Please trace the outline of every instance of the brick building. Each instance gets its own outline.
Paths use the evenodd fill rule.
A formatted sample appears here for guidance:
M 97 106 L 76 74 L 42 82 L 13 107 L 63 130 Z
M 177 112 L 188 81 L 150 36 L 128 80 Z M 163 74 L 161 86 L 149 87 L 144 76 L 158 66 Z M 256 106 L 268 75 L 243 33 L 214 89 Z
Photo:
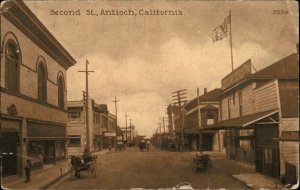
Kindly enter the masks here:
M 68 146 L 68 155 L 82 155 L 84 150 L 87 146 L 86 137 L 87 139 L 86 132 L 86 113 L 84 103 L 83 101 L 68 101 L 68 119 L 69 117 L 67 128 L 67 133 L 69 141 Z M 114 129 L 111 125 L 112 125 L 111 117 L 107 109 L 107 105 L 103 104 L 98 104 L 92 99 L 90 97 L 88 101 L 89 105 L 89 127 L 89 133 L 90 151 L 98 151 L 103 148 L 107 148 L 107 143 L 108 145 L 107 139 L 104 135 L 105 132 L 110 131 Z
M 269 176 L 280 178 L 281 177 L 285 178 L 289 183 L 294 183 L 299 177 L 299 101 L 298 97 L 299 85 L 299 63 L 298 54 L 294 53 L 255 73 L 251 73 L 251 60 L 249 60 L 236 69 L 222 80 L 221 109 L 221 121 L 215 124 L 210 126 L 210 129 L 226 129 L 226 154 L 228 158 L 238 160 L 254 163 L 257 171 Z
M 2 5 L 1 22 L 1 90 L 0 95 L 1 101 L 1 129 L 0 133 L 2 157 L 2 176 L 17 175 L 21 175 L 24 167 L 26 159 L 30 158 L 33 164 L 33 169 L 41 167 L 45 164 L 52 163 L 66 158 L 66 144 L 67 140 L 66 135 L 67 115 L 66 106 L 67 88 L 66 83 L 67 75 L 66 70 L 75 64 L 75 60 L 54 37 L 22 1 L 8 1 Z

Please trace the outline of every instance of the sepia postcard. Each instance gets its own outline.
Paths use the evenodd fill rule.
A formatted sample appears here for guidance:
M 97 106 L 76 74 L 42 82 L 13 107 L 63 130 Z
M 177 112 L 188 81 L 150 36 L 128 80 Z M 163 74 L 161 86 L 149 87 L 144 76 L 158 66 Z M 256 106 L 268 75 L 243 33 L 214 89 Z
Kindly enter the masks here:
M 5 0 L 1 2 L 0 124 L 0 142 L 1 188 L 7 189 L 210 189 L 299 189 L 299 5 L 297 1 L 237 1 L 170 0 Z

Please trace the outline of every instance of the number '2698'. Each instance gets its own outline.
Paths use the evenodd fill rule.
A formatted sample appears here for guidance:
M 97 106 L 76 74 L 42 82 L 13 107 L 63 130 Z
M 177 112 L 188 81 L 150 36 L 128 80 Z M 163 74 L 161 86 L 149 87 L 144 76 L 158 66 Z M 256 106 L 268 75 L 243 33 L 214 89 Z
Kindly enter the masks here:
M 273 10 L 273 14 L 278 15 L 288 15 L 288 10 L 279 9 L 277 10 Z

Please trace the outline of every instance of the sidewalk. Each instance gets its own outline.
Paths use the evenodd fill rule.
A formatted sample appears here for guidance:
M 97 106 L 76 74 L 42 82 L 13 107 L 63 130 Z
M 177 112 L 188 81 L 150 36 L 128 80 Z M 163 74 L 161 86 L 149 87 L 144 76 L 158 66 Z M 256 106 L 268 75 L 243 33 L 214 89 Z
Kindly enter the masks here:
M 7 189 L 45 189 L 56 182 L 60 179 L 68 174 L 71 168 L 70 167 L 70 159 L 65 160 L 57 162 L 56 164 L 46 165 L 44 165 L 43 169 L 39 169 L 31 172 L 31 182 L 29 183 L 24 183 L 25 179 L 25 177 L 15 176 L 5 177 L 7 178 L 2 179 L 2 188 Z M 102 151 L 91 153 L 94 155 L 100 155 L 109 152 L 108 150 L 102 150 Z
M 214 166 L 222 171 L 243 183 L 251 189 L 285 189 L 284 185 L 276 178 L 269 177 L 259 173 L 255 171 L 255 165 L 250 163 L 239 161 L 226 159 L 225 152 L 205 152 L 205 154 L 207 154 L 211 155 L 212 161 L 213 159 Z
M 233 175 L 233 177 L 246 184 L 249 188 L 256 189 L 262 189 L 260 188 L 269 189 L 282 189 L 284 188 L 284 184 L 283 186 L 280 181 L 275 178 L 273 178 L 254 172 L 256 173 L 245 173 L 241 174 Z

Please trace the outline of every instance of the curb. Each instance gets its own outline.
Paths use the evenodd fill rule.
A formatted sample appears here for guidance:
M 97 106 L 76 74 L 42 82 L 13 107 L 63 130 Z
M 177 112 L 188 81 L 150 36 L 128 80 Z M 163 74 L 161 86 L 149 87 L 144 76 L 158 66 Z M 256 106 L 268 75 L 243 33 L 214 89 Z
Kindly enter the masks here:
M 234 176 L 233 175 L 229 175 L 236 180 L 237 180 L 241 183 L 245 185 L 247 188 L 248 189 L 256 189 L 254 188 L 243 181 L 242 181 Z
M 70 174 L 71 171 L 70 170 L 66 172 L 59 176 L 55 178 L 49 182 L 39 187 L 38 189 L 47 189 L 51 186 L 53 185 L 61 179 L 67 175 Z M 103 152 L 105 153 L 101 153 L 103 154 L 107 154 L 109 152 Z M 100 154 L 94 154 L 97 155 L 102 155 Z
M 54 184 L 67 175 L 72 171 L 68 171 L 66 172 L 60 176 L 57 177 L 52 180 L 44 185 L 43 185 L 37 189 L 47 189 Z

